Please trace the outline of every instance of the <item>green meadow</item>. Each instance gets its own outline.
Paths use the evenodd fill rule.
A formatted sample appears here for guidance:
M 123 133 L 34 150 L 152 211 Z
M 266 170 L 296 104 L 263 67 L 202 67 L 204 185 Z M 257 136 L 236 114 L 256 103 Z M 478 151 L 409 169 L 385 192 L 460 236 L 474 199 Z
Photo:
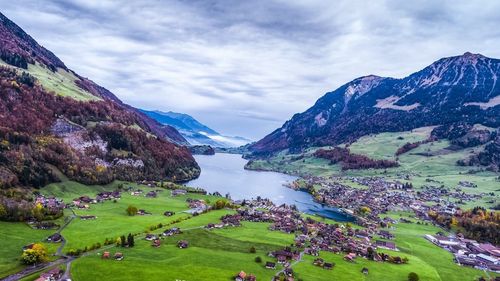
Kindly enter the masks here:
M 425 127 L 406 132 L 399 132 L 383 133 L 362 137 L 349 146 L 352 153 L 362 154 L 375 159 L 398 160 L 400 167 L 386 169 L 348 170 L 344 172 L 339 164 L 331 165 L 328 160 L 316 158 L 312 155 L 319 147 L 307 149 L 303 154 L 289 154 L 283 152 L 268 160 L 256 160 L 247 166 L 251 169 L 275 171 L 303 176 L 309 175 L 326 177 L 334 175 L 345 176 L 382 176 L 390 180 L 401 180 L 400 175 L 407 174 L 411 176 L 409 180 L 416 189 L 426 185 L 443 185 L 448 188 L 454 188 L 458 186 L 459 181 L 467 181 L 477 184 L 478 188 L 462 188 L 466 193 L 477 194 L 483 193 L 483 199 L 465 203 L 464 208 L 471 208 L 478 205 L 491 208 L 499 203 L 500 181 L 498 180 L 499 174 L 481 170 L 477 167 L 464 167 L 456 165 L 457 161 L 465 158 L 482 147 L 477 147 L 458 150 L 449 150 L 450 143 L 446 139 L 420 145 L 419 147 L 397 157 L 394 152 L 407 142 L 414 142 L 424 140 L 430 135 L 432 127 Z M 349 181 L 342 182 L 356 188 L 364 188 Z M 331 147 L 321 147 L 327 149 Z M 427 182 L 431 180 L 436 182 Z

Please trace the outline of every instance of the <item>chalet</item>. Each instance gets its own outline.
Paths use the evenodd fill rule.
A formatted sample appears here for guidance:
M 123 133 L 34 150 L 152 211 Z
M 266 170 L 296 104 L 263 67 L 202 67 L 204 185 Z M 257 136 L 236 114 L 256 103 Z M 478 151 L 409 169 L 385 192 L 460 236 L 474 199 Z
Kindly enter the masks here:
M 114 259 L 120 261 L 124 259 L 124 255 L 120 252 L 117 252 L 116 254 L 115 252 Z
M 177 244 L 180 249 L 188 248 L 189 243 L 187 242 L 189 241 L 183 240 L 179 240 Z
M 32 249 L 35 244 L 33 243 L 23 246 L 22 250 L 25 251 L 29 249 Z
M 354 253 L 350 253 L 348 254 L 343 257 L 345 261 L 346 260 L 347 261 L 352 261 L 350 262 L 354 261 L 355 257 L 356 259 L 356 254 Z
M 276 264 L 273 262 L 266 262 L 265 266 L 267 270 L 268 269 L 276 269 Z
M 174 196 L 186 195 L 187 193 L 187 191 L 182 189 L 178 189 L 171 191 L 171 195 Z
M 50 242 L 55 243 L 59 243 L 61 242 L 63 238 L 59 233 L 56 233 L 52 235 L 47 238 L 47 241 Z
M 165 236 L 172 236 L 178 234 L 182 233 L 180 232 L 182 231 L 178 228 L 176 227 L 174 228 L 168 229 L 164 231 L 162 235 Z
M 293 269 L 289 267 L 285 268 L 284 272 L 285 276 L 292 277 L 293 277 Z
M 381 238 L 389 240 L 394 239 L 394 235 L 388 231 L 384 230 L 380 230 L 378 233 L 378 234 Z
M 156 235 L 152 234 L 146 234 L 145 240 L 150 241 L 157 240 L 158 238 Z
M 142 209 L 140 209 L 137 211 L 137 215 L 150 215 L 153 214 Z
M 164 217 L 165 216 L 169 217 L 174 215 L 176 213 L 172 211 L 165 211 L 164 213 Z
M 109 259 L 110 257 L 110 252 L 106 251 L 105 251 L 102 256 L 101 258 L 104 259 Z
M 245 280 L 247 276 L 247 275 L 244 271 L 240 271 L 236 277 L 235 276 L 235 281 L 245 281 Z
M 394 251 L 397 250 L 395 243 L 386 241 L 378 240 L 376 240 L 375 245 L 378 248 L 380 248 L 392 250 Z
M 323 266 L 324 264 L 324 260 L 321 258 L 316 258 L 313 262 L 314 265 L 319 266 Z
M 140 190 L 132 191 L 131 194 L 133 196 L 138 196 L 142 194 L 143 192 L 143 191 L 139 189 Z
M 153 239 L 152 245 L 153 247 L 158 248 L 161 246 L 161 240 L 159 239 L 155 239 L 154 241 Z
M 91 215 L 87 215 L 85 216 L 80 216 L 80 219 L 83 220 L 94 220 L 98 217 Z
M 324 263 L 323 266 L 323 268 L 329 270 L 333 269 L 333 265 L 334 267 L 333 263 Z
M 38 281 L 54 281 L 59 280 L 62 276 L 64 272 L 64 271 L 59 268 L 55 268 L 43 273 L 42 273 L 38 279 L 35 280 Z
M 155 198 L 157 197 L 157 193 L 155 191 L 151 191 L 149 192 L 144 196 L 150 198 Z

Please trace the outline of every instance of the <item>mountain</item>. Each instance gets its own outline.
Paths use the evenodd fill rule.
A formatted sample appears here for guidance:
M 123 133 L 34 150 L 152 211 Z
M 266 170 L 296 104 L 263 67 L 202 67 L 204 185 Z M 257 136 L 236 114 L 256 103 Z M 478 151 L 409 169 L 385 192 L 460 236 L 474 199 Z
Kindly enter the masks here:
M 281 127 L 249 147 L 254 156 L 267 156 L 282 150 L 300 151 L 307 147 L 331 145 L 354 141 L 362 136 L 374 133 L 404 131 L 425 126 L 452 126 L 459 123 L 480 124 L 495 128 L 500 127 L 500 83 L 496 83 L 500 75 L 500 60 L 486 57 L 482 55 L 467 52 L 464 55 L 440 59 L 422 70 L 401 79 L 397 79 L 370 75 L 356 79 L 323 96 L 307 111 L 295 115 Z
M 155 180 L 166 179 L 180 181 L 197 177 L 201 171 L 188 149 L 182 145 L 188 143 L 175 128 L 163 125 L 134 108 L 123 103 L 111 92 L 67 68 L 65 64 L 51 52 L 40 45 L 17 25 L 0 13 L 0 189 L 15 186 L 39 187 L 60 179 L 62 174 L 70 179 L 87 184 L 101 184 L 108 183 L 116 179 L 133 181 L 144 179 Z
M 252 141 L 242 137 L 235 136 L 235 137 L 226 136 L 222 135 L 216 131 L 201 123 L 189 115 L 181 113 L 171 112 L 152 111 L 140 110 L 145 114 L 161 123 L 165 125 L 169 125 L 177 129 L 188 142 L 193 145 L 209 145 L 215 147 L 223 147 L 225 148 L 242 146 Z

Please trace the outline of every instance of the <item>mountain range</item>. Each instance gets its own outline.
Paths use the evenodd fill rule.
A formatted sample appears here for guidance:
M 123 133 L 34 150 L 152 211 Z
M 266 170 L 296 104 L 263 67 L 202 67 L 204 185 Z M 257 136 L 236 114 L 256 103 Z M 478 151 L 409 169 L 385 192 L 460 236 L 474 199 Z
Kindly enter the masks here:
M 500 125 L 500 60 L 486 57 L 480 54 L 473 54 L 468 52 L 462 55 L 440 59 L 429 66 L 402 79 L 371 75 L 358 78 L 321 97 L 312 107 L 302 113 L 296 114 L 281 127 L 249 147 L 254 157 L 265 157 L 283 150 L 297 152 L 309 147 L 334 145 L 353 142 L 361 136 L 383 132 L 405 131 L 424 126 L 438 126 L 435 132 L 440 132 L 464 127 L 459 124 L 467 124 L 466 128 L 471 128 L 474 123 L 497 129 Z M 500 150 L 500 140 L 493 142 L 495 151 Z M 455 137 L 463 136 L 467 132 L 462 132 Z
M 38 187 L 57 181 L 63 176 L 87 184 L 106 184 L 116 179 L 132 181 L 146 179 L 154 180 L 167 179 L 175 181 L 184 181 L 198 176 L 201 170 L 186 146 L 187 142 L 174 127 L 161 124 L 138 110 L 121 102 L 113 93 L 71 70 L 54 54 L 40 45 L 16 24 L 0 13 L 0 189 L 18 185 Z
M 224 148 L 235 147 L 241 146 L 251 142 L 251 140 L 242 137 L 234 136 L 225 136 L 201 123 L 189 115 L 181 113 L 171 112 L 152 111 L 140 110 L 145 114 L 162 124 L 171 126 L 178 130 L 185 139 L 192 145 L 207 145 Z

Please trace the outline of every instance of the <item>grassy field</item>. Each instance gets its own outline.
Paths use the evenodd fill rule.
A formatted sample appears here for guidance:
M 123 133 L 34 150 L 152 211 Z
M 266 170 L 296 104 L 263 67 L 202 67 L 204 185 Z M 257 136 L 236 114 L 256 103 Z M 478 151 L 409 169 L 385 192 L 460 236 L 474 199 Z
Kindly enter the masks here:
M 28 244 L 41 241 L 54 232 L 53 230 L 35 230 L 23 223 L 18 223 L 0 222 L 0 278 L 7 275 L 14 273 L 20 270 L 24 267 L 20 262 L 19 258 L 22 253 L 22 247 Z M 50 252 L 55 252 L 51 246 Z
M 148 198 L 122 193 L 122 198 L 115 203 L 110 201 L 100 204 L 92 204 L 90 210 L 75 210 L 80 215 L 97 215 L 97 220 L 82 221 L 77 218 L 65 228 L 61 234 L 68 240 L 66 248 L 82 248 L 97 242 L 103 243 L 105 238 L 115 238 L 122 234 L 135 233 L 144 233 L 150 225 L 167 224 L 180 217 L 189 219 L 152 231 L 159 234 L 167 227 L 180 227 L 184 231 L 180 235 L 164 238 L 160 248 L 151 247 L 151 243 L 137 236 L 135 248 L 126 248 L 114 247 L 108 250 L 113 254 L 118 251 L 124 253 L 125 257 L 124 261 L 101 260 L 102 249 L 75 260 L 71 267 L 72 279 L 77 281 L 96 280 L 232 280 L 235 274 L 242 270 L 256 275 L 258 280 L 270 280 L 281 268 L 274 270 L 265 269 L 264 265 L 266 261 L 275 261 L 267 256 L 268 252 L 293 244 L 294 235 L 269 230 L 269 223 L 259 223 L 243 222 L 242 226 L 210 230 L 203 229 L 206 224 L 218 222 L 222 215 L 234 212 L 230 210 L 219 210 L 193 217 L 185 213 L 178 213 L 172 217 L 163 217 L 163 212 L 167 210 L 178 212 L 188 209 L 185 201 L 187 197 L 196 197 L 215 202 L 215 197 L 190 194 L 186 196 L 170 197 L 170 191 L 166 190 L 157 198 Z M 405 280 L 409 272 L 417 272 L 422 280 L 474 280 L 483 275 L 481 271 L 460 267 L 454 263 L 451 254 L 435 246 L 423 238 L 424 234 L 435 233 L 441 229 L 432 226 L 417 224 L 399 224 L 392 231 L 396 236 L 395 242 L 400 250 L 397 255 L 408 257 L 410 261 L 408 265 L 396 265 L 357 259 L 355 263 L 348 263 L 342 259 L 343 255 L 337 255 L 330 253 L 320 253 L 327 262 L 336 262 L 334 270 L 325 270 L 312 265 L 313 257 L 304 255 L 303 260 L 292 267 L 300 280 Z M 31 242 L 41 241 L 54 231 L 33 230 L 21 223 L 1 223 L 0 277 L 22 269 L 18 260 L 22 246 Z M 93 196 L 100 191 L 113 190 L 123 182 L 116 182 L 106 186 L 87 186 L 68 181 L 42 188 L 43 194 L 60 196 L 68 201 L 78 196 L 85 195 Z M 124 209 L 130 204 L 154 213 L 149 216 L 127 216 Z M 180 240 L 186 240 L 190 243 L 188 249 L 179 249 L 175 244 Z M 412 215 L 404 212 L 388 214 L 395 218 Z M 369 268 L 369 274 L 365 276 L 360 270 L 364 267 Z M 38 273 L 27 277 L 25 280 L 34 280 Z M 56 251 L 56 245 L 49 245 L 50 252 Z M 262 257 L 262 263 L 255 263 L 255 257 Z M 256 248 L 256 253 L 250 253 L 250 247 Z M 323 219 L 326 223 L 336 223 L 331 220 Z M 138 185 L 125 183 L 125 187 Z M 143 191 L 149 188 L 142 186 Z
M 59 69 L 55 72 L 54 72 L 38 63 L 28 65 L 28 69 L 26 70 L 9 65 L 0 60 L 0 65 L 10 67 L 16 69 L 21 72 L 24 71 L 34 76 L 47 91 L 56 93 L 58 95 L 70 97 L 79 101 L 90 101 L 101 100 L 101 98 L 95 96 L 79 87 L 75 82 L 75 81 L 80 79 L 76 75 L 63 69 Z

